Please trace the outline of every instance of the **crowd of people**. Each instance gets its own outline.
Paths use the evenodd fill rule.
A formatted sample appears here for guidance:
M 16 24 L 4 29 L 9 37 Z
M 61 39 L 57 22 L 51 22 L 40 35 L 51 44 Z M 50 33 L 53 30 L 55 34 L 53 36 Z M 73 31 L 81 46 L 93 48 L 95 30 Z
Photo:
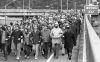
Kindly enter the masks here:
M 16 55 L 16 59 L 21 59 L 21 54 L 20 54 L 22 50 L 24 52 L 25 58 L 29 58 L 29 57 L 32 52 L 34 57 L 35 55 L 35 59 L 39 59 L 39 55 L 42 54 L 42 56 L 46 59 L 48 58 L 50 53 L 54 53 L 54 56 L 57 60 L 59 57 L 59 50 L 62 50 L 62 55 L 68 54 L 68 57 L 70 61 L 71 59 L 73 47 L 77 45 L 77 38 L 80 33 L 82 21 L 83 19 L 81 13 L 76 12 L 75 14 L 74 11 L 68 12 L 66 13 L 57 11 L 59 12 L 55 13 L 51 13 L 48 15 L 42 15 L 30 17 L 25 20 L 18 21 L 15 23 L 11 22 L 10 25 L 2 25 L 2 27 L 0 27 L 0 49 L 1 49 L 0 51 L 4 53 L 4 56 L 5 60 L 8 60 L 8 55 L 11 55 L 9 54 L 14 53 Z

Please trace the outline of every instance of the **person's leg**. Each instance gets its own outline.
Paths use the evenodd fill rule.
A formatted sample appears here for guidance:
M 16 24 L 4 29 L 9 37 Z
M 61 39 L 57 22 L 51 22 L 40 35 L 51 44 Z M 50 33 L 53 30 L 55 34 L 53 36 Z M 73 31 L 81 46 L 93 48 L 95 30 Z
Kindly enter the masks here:
M 17 43 L 13 44 L 15 45 L 15 50 L 14 51 L 16 57 L 17 54 Z
M 11 52 L 11 45 L 10 43 L 7 47 L 7 50 L 9 56 Z
M 27 45 L 24 45 L 24 50 L 25 58 L 29 58 L 29 56 L 31 52 L 31 46 Z
M 35 59 L 38 59 L 39 48 L 39 44 L 36 44 L 36 50 Z
M 24 49 L 25 59 L 27 56 L 27 49 L 26 45 L 24 45 Z
M 54 57 L 56 57 L 56 48 L 55 43 L 52 43 L 52 52 L 54 53 Z
M 64 44 L 61 44 L 62 48 L 62 55 L 66 54 L 65 53 L 65 51 Z
M 44 56 L 47 60 L 48 54 L 48 42 L 45 42 L 44 45 L 45 45 L 44 50 Z
M 36 53 L 36 45 L 34 43 L 32 46 L 32 50 L 34 57 Z
M 16 50 L 15 46 L 16 48 L 14 40 L 12 38 L 11 43 L 11 52 L 14 53 L 15 53 L 15 48 Z
M 27 57 L 28 59 L 31 52 L 31 46 L 29 45 L 27 45 Z
M 35 44 L 32 45 L 32 50 L 35 50 L 36 48 Z
M 7 43 L 8 43 L 7 48 L 8 55 L 10 55 L 11 51 L 11 38 L 10 38 Z
M 20 59 L 20 56 L 22 44 L 20 43 L 18 43 L 17 46 L 17 58 L 15 59 Z
M 49 42 L 50 52 L 52 52 L 52 44 L 53 43 Z
M 72 48 L 67 48 L 68 52 L 68 56 L 69 60 L 71 60 L 72 54 Z
M 7 59 L 7 52 L 5 43 L 3 43 L 2 46 L 2 48 L 4 56 L 5 62 Z
M 17 53 L 17 43 L 15 42 L 13 42 L 13 46 L 11 47 L 14 47 L 13 51 L 16 57 Z
M 59 52 L 59 47 L 60 45 L 59 44 L 55 44 L 55 45 L 56 57 L 58 60 Z

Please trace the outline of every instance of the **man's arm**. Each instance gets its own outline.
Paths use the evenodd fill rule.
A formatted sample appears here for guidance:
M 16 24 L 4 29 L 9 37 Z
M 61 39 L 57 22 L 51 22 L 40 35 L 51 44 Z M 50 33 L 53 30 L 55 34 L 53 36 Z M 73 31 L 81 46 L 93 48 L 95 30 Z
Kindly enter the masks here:
M 50 37 L 51 37 L 55 36 L 53 34 L 53 28 L 50 33 Z
M 60 32 L 58 37 L 59 37 L 63 36 L 63 32 L 61 28 L 60 31 L 58 32 Z

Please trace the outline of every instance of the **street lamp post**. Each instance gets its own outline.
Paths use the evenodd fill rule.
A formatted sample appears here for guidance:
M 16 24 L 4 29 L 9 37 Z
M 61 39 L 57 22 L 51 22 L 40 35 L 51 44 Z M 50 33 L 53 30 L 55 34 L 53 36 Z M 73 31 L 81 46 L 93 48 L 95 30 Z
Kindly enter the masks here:
M 7 6 L 13 2 L 17 0 L 14 0 L 5 5 L 5 25 L 6 23 L 7 19 L 6 21 L 7 15 L 6 16 L 7 11 Z
M 25 21 L 25 9 L 24 0 L 23 1 L 23 6 L 24 18 L 23 18 Z
M 62 11 L 62 0 L 61 1 L 61 13 Z
M 6 16 L 7 18 L 6 13 L 7 12 L 6 9 L 7 6 L 5 6 L 5 26 L 6 24 Z
M 68 0 L 67 1 L 67 12 L 68 10 Z
M 30 8 L 31 10 L 31 0 L 29 0 L 29 15 L 31 13 Z
M 76 13 L 77 6 L 75 5 L 78 3 L 74 2 L 74 5 L 75 7 L 74 8 Z
M 31 3 L 30 5 L 31 1 L 29 0 L 29 9 L 30 11 L 30 7 Z

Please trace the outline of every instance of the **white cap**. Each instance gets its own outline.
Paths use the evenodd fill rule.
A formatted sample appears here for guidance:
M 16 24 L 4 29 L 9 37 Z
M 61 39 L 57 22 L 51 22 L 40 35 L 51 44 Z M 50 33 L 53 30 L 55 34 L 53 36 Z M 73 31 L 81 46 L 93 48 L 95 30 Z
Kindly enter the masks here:
M 55 22 L 56 25 L 58 25 L 58 22 Z

